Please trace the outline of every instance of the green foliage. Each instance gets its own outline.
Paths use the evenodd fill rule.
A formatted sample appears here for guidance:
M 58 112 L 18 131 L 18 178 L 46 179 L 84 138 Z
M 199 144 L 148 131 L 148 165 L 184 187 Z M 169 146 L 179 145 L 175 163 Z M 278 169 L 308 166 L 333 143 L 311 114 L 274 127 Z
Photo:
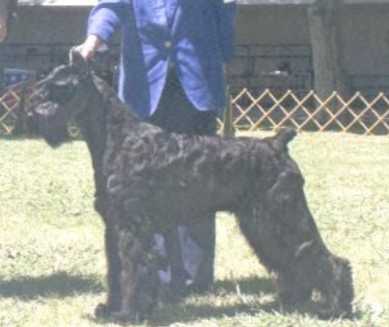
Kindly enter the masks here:
M 306 179 L 306 192 L 309 204 L 326 242 L 334 252 L 351 260 L 355 277 L 357 318 L 353 321 L 321 321 L 306 314 L 281 315 L 278 311 L 273 287 L 267 274 L 256 260 L 240 235 L 233 218 L 224 213 L 219 213 L 218 230 L 216 269 L 217 281 L 214 292 L 201 296 L 191 296 L 178 304 L 162 304 L 147 325 L 156 326 L 219 326 L 223 327 L 242 326 L 272 326 L 276 327 L 299 326 L 367 326 L 389 326 L 389 249 L 388 242 L 389 194 L 389 139 L 385 137 L 367 137 L 335 133 L 307 134 L 299 135 L 291 145 L 291 152 L 300 165 Z M 3 140 L 0 144 L 0 327 L 43 326 L 48 327 L 101 326 L 103 322 L 93 320 L 93 309 L 105 297 L 105 264 L 101 221 L 93 209 L 93 186 L 90 162 L 85 144 L 79 140 L 54 151 L 47 147 L 43 142 L 35 140 Z

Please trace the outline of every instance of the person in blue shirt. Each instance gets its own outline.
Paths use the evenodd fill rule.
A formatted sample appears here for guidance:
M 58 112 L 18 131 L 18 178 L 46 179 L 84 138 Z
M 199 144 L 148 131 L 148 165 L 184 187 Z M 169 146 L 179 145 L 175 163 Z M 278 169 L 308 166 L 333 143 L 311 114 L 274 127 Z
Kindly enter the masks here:
M 85 60 L 92 58 L 100 47 L 109 45 L 115 32 L 121 30 L 121 53 L 119 67 L 118 95 L 139 117 L 172 132 L 199 135 L 214 135 L 216 131 L 216 119 L 226 106 L 224 66 L 233 56 L 236 4 L 234 0 L 101 0 L 92 10 L 89 17 L 86 40 L 76 48 Z M 181 226 L 176 230 L 169 232 L 159 246 L 165 246 L 170 262 L 170 272 L 160 277 L 167 280 L 178 294 L 188 286 L 197 291 L 206 291 L 212 285 L 214 276 L 215 227 L 214 212 L 209 217 L 197 225 Z

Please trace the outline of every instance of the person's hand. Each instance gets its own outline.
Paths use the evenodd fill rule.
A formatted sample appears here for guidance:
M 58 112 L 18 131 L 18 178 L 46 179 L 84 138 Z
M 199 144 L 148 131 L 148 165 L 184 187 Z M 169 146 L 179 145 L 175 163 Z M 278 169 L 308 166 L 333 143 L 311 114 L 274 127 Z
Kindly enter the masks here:
M 0 20 L 0 42 L 4 41 L 7 35 L 7 25 L 5 20 L 1 19 Z
M 104 44 L 103 42 L 98 36 L 94 35 L 89 35 L 85 41 L 81 44 L 73 48 L 73 50 L 78 52 L 82 56 L 85 61 L 87 61 L 92 58 L 93 58 L 97 50 Z

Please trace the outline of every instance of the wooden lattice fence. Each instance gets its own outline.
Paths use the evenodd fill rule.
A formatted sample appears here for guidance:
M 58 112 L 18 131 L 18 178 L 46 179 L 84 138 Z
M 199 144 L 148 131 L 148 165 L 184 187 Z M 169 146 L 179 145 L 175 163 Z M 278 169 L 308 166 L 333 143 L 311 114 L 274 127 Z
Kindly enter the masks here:
M 286 126 L 290 126 L 300 131 L 305 130 L 315 130 L 320 131 L 335 130 L 345 132 L 355 132 L 363 134 L 389 134 L 389 96 L 382 92 L 373 97 L 367 97 L 359 92 L 346 99 L 342 98 L 336 91 L 325 99 L 320 99 L 314 91 L 310 91 L 304 94 L 297 94 L 290 90 L 281 93 L 267 89 L 257 94 L 245 88 L 237 92 L 232 92 L 230 99 L 230 115 L 226 116 L 235 130 L 244 130 L 253 131 L 259 129 L 276 129 Z M 0 96 L 0 134 L 7 135 L 22 131 L 26 128 L 23 117 L 24 113 L 23 108 L 31 91 L 31 83 L 22 83 L 5 90 Z
M 10 135 L 16 133 L 22 133 L 26 132 L 26 128 L 25 124 L 26 118 L 22 111 L 23 111 L 25 105 L 28 98 L 32 91 L 33 82 L 21 82 L 10 87 L 6 89 L 0 93 L 0 135 Z
M 237 130 L 278 129 L 289 125 L 300 131 L 305 130 L 314 130 L 321 131 L 336 130 L 344 132 L 356 132 L 364 134 L 389 134 L 389 97 L 383 92 L 379 93 L 374 97 L 367 97 L 358 92 L 346 100 L 335 91 L 327 99 L 322 99 L 312 90 L 300 96 L 291 90 L 280 93 L 276 93 L 268 89 L 257 95 L 247 89 L 243 89 L 231 96 L 232 124 Z

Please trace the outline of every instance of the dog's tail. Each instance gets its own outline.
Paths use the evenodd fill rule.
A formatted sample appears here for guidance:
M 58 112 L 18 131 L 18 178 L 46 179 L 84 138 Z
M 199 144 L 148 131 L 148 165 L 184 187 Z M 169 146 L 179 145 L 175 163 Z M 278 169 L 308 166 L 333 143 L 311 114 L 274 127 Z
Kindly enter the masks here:
M 287 147 L 288 143 L 297 135 L 297 131 L 291 128 L 284 128 L 280 130 L 279 130 L 277 134 L 272 138 L 272 142 L 274 147 L 277 151 L 287 151 Z

